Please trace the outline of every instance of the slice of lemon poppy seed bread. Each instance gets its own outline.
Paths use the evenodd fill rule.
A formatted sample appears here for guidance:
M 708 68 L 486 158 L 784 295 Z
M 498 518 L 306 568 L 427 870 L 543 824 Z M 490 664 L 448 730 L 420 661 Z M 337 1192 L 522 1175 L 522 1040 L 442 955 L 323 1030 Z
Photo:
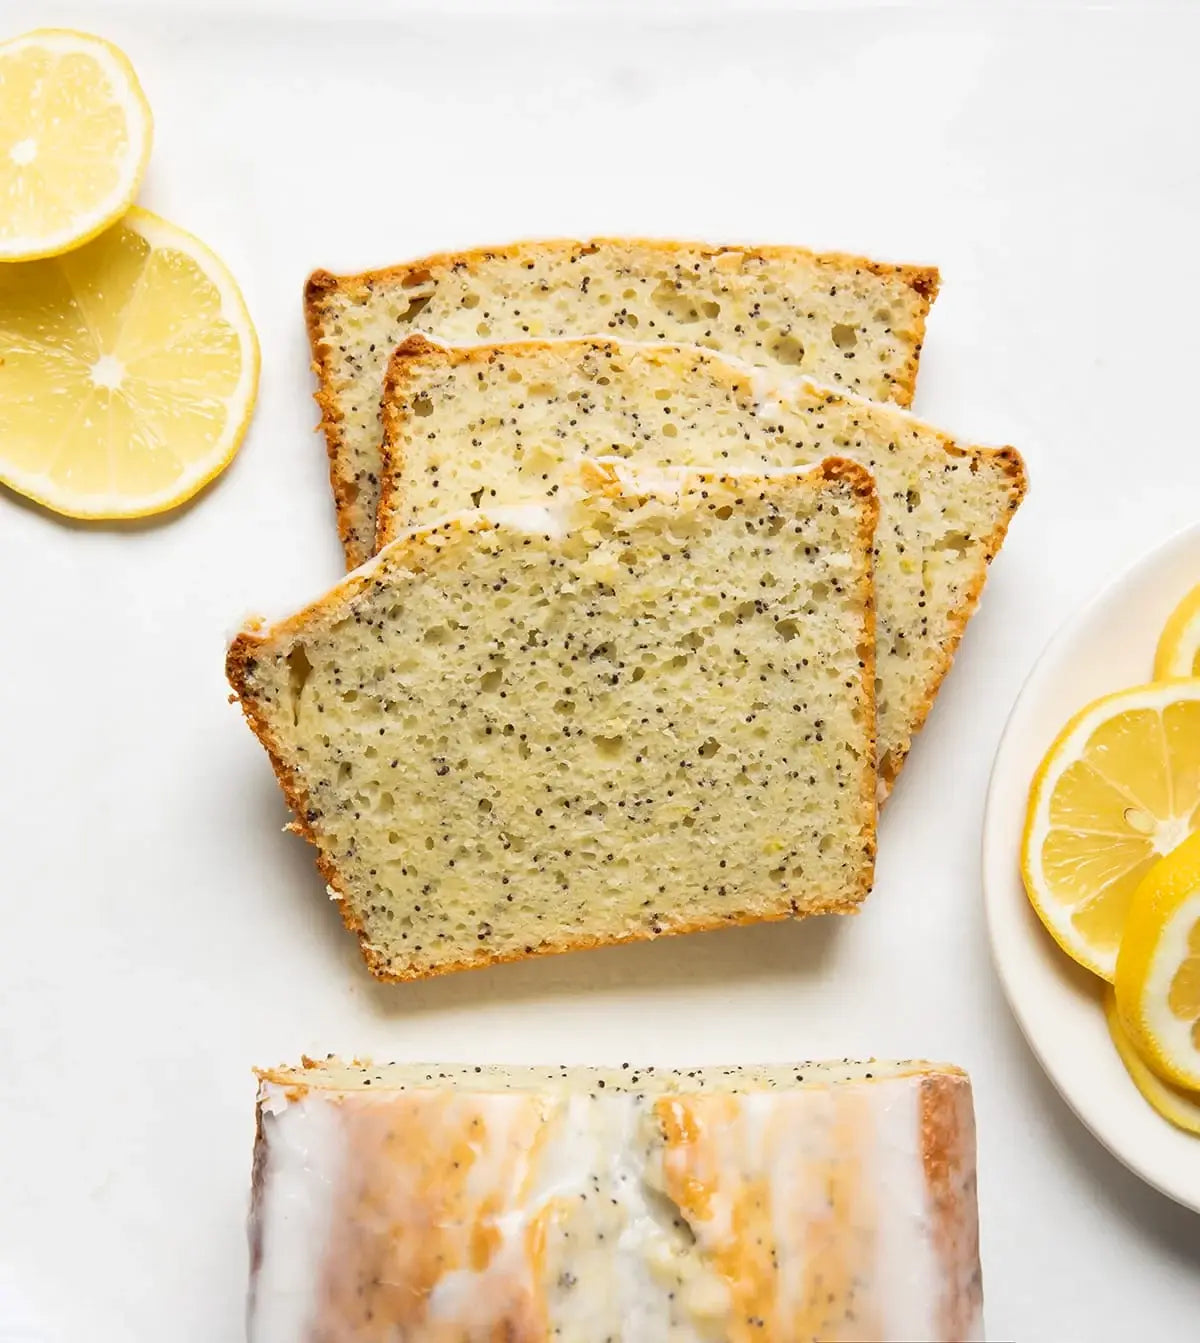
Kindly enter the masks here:
M 632 239 L 538 241 L 434 256 L 354 276 L 315 271 L 306 286 L 305 309 L 341 536 L 350 568 L 364 561 L 374 550 L 381 433 L 379 404 L 386 362 L 393 348 L 415 329 L 450 343 L 612 333 L 642 340 L 688 341 L 724 349 L 754 364 L 790 368 L 877 399 L 910 404 L 928 309 L 938 290 L 935 268 L 890 264 L 838 253 L 817 253 L 794 247 L 744 247 Z
M 557 495 L 582 454 L 621 456 L 637 469 L 700 465 L 740 471 L 809 465 L 833 454 L 858 460 L 877 480 L 881 513 L 876 545 L 878 713 L 881 790 L 890 789 L 944 677 L 1027 482 L 1018 452 L 960 444 L 908 412 L 799 379 L 787 381 L 693 346 L 657 346 L 588 340 L 540 342 L 448 349 L 414 335 L 393 354 L 384 397 L 384 465 L 379 538 L 383 544 L 409 524 L 473 505 L 535 500 Z
M 317 847 L 319 864 L 376 975 L 403 980 L 530 955 L 800 914 L 853 910 L 871 887 L 875 829 L 874 632 L 871 550 L 877 505 L 871 477 L 853 463 L 830 461 L 810 472 L 764 477 L 698 473 L 646 488 L 616 465 L 583 464 L 588 491 L 551 507 L 467 512 L 405 533 L 316 604 L 278 625 L 236 637 L 226 667 L 249 724 L 267 748 L 302 833 Z

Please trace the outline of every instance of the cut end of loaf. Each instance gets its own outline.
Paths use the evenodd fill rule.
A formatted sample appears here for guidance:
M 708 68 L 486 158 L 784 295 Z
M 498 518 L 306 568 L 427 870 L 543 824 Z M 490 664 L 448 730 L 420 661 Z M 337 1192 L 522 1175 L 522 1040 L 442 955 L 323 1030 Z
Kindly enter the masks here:
M 698 1339 L 915 1338 L 961 1343 L 982 1337 L 973 1115 L 969 1081 L 959 1070 L 930 1064 L 836 1062 L 674 1070 L 632 1065 L 614 1069 L 341 1064 L 335 1061 L 261 1073 L 252 1212 L 251 1337 L 360 1337 L 360 1327 L 426 1337 L 432 1330 L 482 1338 L 621 1338 L 633 1343 L 697 1343 Z

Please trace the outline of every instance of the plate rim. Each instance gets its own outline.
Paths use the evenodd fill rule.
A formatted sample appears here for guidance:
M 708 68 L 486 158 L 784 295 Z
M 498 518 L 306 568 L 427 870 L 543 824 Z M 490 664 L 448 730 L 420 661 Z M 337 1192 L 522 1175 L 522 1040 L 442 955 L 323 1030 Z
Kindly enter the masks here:
M 1013 888 L 1018 887 L 1020 901 L 1028 907 L 1018 870 L 1020 836 L 1009 831 L 1003 812 L 1011 797 L 1009 758 L 1020 754 L 1020 730 L 1052 682 L 1054 671 L 1065 650 L 1077 641 L 1083 628 L 1089 626 L 1118 593 L 1135 586 L 1143 573 L 1167 565 L 1180 554 L 1200 550 L 1200 522 L 1183 526 L 1157 546 L 1135 558 L 1099 585 L 1085 602 L 1056 627 L 1031 666 L 1008 714 L 994 755 L 984 805 L 980 852 L 983 903 L 991 960 L 1007 1004 L 1033 1057 L 1075 1117 L 1112 1155 L 1141 1180 L 1178 1204 L 1200 1214 L 1200 1186 L 1181 1188 L 1144 1160 L 1096 1110 L 1072 1078 L 1063 1076 L 1045 1039 L 1050 1031 L 1027 1011 L 1026 994 L 1018 984 L 1005 942 L 1010 932 L 1004 925 L 1006 901 L 1011 905 Z M 1064 994 L 1074 966 L 1057 946 L 1053 954 L 1062 958 Z M 1174 1135 L 1181 1132 L 1157 1114 L 1155 1120 Z M 1137 1093 L 1148 1114 L 1155 1112 Z M 1200 1145 L 1200 1136 L 1189 1139 Z

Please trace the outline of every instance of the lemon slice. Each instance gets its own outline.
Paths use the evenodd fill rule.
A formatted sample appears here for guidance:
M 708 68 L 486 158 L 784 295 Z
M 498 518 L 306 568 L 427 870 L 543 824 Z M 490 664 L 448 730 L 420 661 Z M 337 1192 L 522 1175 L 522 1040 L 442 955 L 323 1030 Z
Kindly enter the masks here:
M 1120 1020 L 1114 991 L 1109 987 L 1105 992 L 1104 1010 L 1111 1037 L 1118 1053 L 1136 1087 L 1153 1109 L 1174 1125 L 1190 1133 L 1200 1135 L 1200 1094 L 1177 1087 L 1159 1077 L 1139 1055 Z
M 121 222 L 84 247 L 57 258 L 0 267 L 0 481 L 61 514 L 82 518 L 129 518 L 161 512 L 187 500 L 231 461 L 248 425 L 257 388 L 259 353 L 254 329 L 235 281 L 217 257 L 195 238 L 136 206 Z
M 1200 836 L 1197 832 L 1153 868 L 1135 893 L 1116 965 L 1116 998 L 1121 1020 L 1138 1052 L 1159 1075 L 1179 1086 L 1200 1090 Z
M 1071 719 L 1050 748 L 1032 782 L 1022 849 L 1022 873 L 1029 898 L 1048 930 L 1070 956 L 1101 977 L 1112 981 L 1126 917 L 1136 886 L 1161 856 L 1169 852 L 1200 824 L 1200 679 L 1137 687 L 1097 700 Z
M 69 30 L 42 29 L 0 44 L 0 261 L 26 260 L 58 254 L 93 238 L 123 215 L 134 199 L 146 169 L 152 141 L 152 115 L 132 67 L 122 51 L 97 37 Z
M 1175 678 L 1200 676 L 1200 585 L 1188 593 L 1171 614 L 1161 635 L 1155 657 L 1154 672 L 1155 678 L 1161 680 Z

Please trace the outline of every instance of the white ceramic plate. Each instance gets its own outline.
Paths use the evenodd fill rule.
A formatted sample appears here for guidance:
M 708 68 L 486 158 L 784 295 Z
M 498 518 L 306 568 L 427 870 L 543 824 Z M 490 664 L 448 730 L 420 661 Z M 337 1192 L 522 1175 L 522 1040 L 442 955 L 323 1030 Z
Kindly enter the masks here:
M 1035 1055 L 1072 1109 L 1100 1141 L 1137 1175 L 1182 1204 L 1200 1212 L 1200 1138 L 1181 1132 L 1157 1115 L 1136 1090 L 1112 1046 L 1102 1012 L 1102 983 L 1068 959 L 1045 931 L 1025 896 L 1019 872 L 1019 849 L 1029 785 L 1043 755 L 1060 728 L 1074 712 L 1101 695 L 1150 680 L 1155 647 L 1164 622 L 1178 600 L 1200 580 L 1200 525 L 1183 531 L 1128 570 L 1059 631 L 1035 665 L 1011 713 L 994 764 L 984 821 L 983 876 L 986 909 L 994 960 L 1011 1007 Z

